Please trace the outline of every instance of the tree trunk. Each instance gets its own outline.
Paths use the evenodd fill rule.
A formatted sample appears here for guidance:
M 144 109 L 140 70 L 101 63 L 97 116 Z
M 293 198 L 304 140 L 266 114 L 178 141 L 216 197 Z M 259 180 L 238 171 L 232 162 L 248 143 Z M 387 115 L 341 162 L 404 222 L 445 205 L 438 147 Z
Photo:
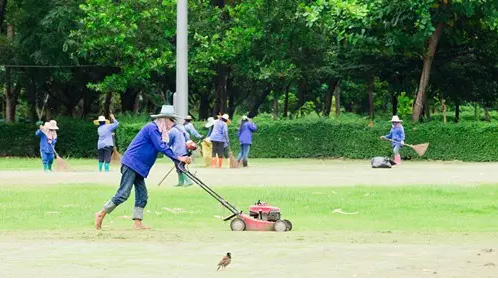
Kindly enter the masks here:
M 334 79 L 329 81 L 328 89 L 326 95 L 324 102 L 324 104 L 323 115 L 328 117 L 330 115 L 332 104 L 332 98 L 336 87 L 338 82 L 338 79 Z
M 5 14 L 8 0 L 0 0 L 0 33 L 4 33 L 3 24 L 5 20 Z
M 257 97 L 254 105 L 248 116 L 250 118 L 252 118 L 258 115 L 259 111 L 259 107 L 264 103 L 267 97 L 270 93 L 271 91 L 271 87 L 268 85 L 266 89 L 261 96 Z
M 227 108 L 227 97 L 226 93 L 227 89 L 227 66 L 225 65 L 222 65 L 218 66 L 217 74 L 215 77 L 215 89 L 216 95 L 215 106 L 215 110 L 216 114 L 220 113 L 222 114 L 226 112 Z
M 486 119 L 483 119 L 487 122 L 491 122 L 491 118 L 488 110 L 486 106 L 483 106 L 484 114 L 484 118 Z
M 418 122 L 422 114 L 423 106 L 423 101 L 427 93 L 426 92 L 430 77 L 431 68 L 438 42 L 440 38 L 445 23 L 441 22 L 437 25 L 436 29 L 430 38 L 429 37 L 428 45 L 423 58 L 423 68 L 422 73 L 420 79 L 418 90 L 413 110 L 412 121 Z
M 430 107 L 428 101 L 428 93 L 426 93 L 424 97 L 423 104 L 423 110 L 426 120 L 426 121 L 430 121 Z
M 289 96 L 289 92 L 291 83 L 289 83 L 286 88 L 285 91 L 285 95 L 283 109 L 283 118 L 287 118 L 288 116 L 288 110 Z
M 12 96 L 7 96 L 5 100 L 6 100 L 6 116 L 5 121 L 6 123 L 15 122 L 15 116 L 17 104 L 16 100 L 17 99 Z
M 105 101 L 104 106 L 104 113 L 103 113 L 106 118 L 109 118 L 109 116 L 111 112 L 111 106 L 113 93 L 110 91 L 106 93 Z
M 6 66 L 6 90 L 5 94 L 6 106 L 6 111 L 5 122 L 14 122 L 15 118 L 17 103 L 17 97 L 13 88 L 12 69 Z M 11 25 L 7 25 L 7 37 L 9 41 L 13 40 L 14 34 L 14 27 Z
M 340 101 L 341 89 L 340 84 L 338 81 L 337 83 L 334 90 L 335 106 L 335 111 L 336 117 L 340 117 L 341 111 L 341 105 Z
M 132 88 L 127 88 L 124 92 L 120 93 L 121 105 L 121 110 L 123 113 L 126 112 L 133 112 L 135 103 L 138 93 L 139 92 Z
M 235 112 L 235 98 L 237 89 L 233 87 L 232 88 L 233 83 L 232 79 L 229 78 L 227 81 L 228 102 L 228 113 L 230 117 L 231 118 L 232 118 Z
M 398 99 L 397 93 L 393 93 L 391 96 L 392 110 L 392 116 L 397 115 Z
M 370 78 L 368 88 L 368 95 L 369 111 L 370 121 L 373 121 L 374 117 L 374 96 L 373 98 L 374 93 L 375 81 L 375 76 L 372 75 Z
M 460 118 L 460 102 L 458 99 L 455 104 L 455 123 L 458 123 Z
M 209 95 L 208 93 L 204 93 L 200 95 L 200 100 L 199 115 L 199 119 L 202 120 L 206 120 L 209 116 Z

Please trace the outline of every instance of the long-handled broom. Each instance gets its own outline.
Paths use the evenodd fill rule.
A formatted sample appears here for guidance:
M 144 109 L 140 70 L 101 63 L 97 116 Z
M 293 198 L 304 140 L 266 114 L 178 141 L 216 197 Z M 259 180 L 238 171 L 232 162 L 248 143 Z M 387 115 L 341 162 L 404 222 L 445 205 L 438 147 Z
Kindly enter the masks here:
M 55 165 L 56 171 L 67 171 L 68 167 L 68 165 L 66 161 L 60 157 L 58 153 L 56 151 L 53 145 L 52 146 L 52 147 L 56 157 L 56 167 Z
M 422 157 L 425 153 L 429 146 L 429 143 L 426 143 L 414 145 L 406 144 L 406 143 L 402 145 L 405 145 L 412 148 L 418 155 Z M 399 142 L 391 139 L 385 138 L 383 139 L 390 141 L 390 142 L 401 143 Z
M 118 152 L 114 136 L 114 132 L 112 136 L 113 138 L 113 144 L 114 142 L 113 151 L 111 157 L 111 162 L 114 164 L 120 164 L 121 162 L 122 155 Z

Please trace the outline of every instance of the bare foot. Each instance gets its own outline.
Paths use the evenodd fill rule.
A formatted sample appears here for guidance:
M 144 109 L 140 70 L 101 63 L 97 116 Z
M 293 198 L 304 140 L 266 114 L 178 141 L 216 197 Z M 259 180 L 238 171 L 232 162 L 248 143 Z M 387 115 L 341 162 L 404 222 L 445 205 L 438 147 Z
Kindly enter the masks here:
M 151 229 L 151 228 L 143 224 L 142 225 L 142 221 L 137 219 L 138 220 L 135 220 L 134 226 L 133 226 L 135 230 L 147 230 Z
M 101 230 L 102 224 L 103 221 L 106 214 L 106 213 L 103 209 L 102 211 L 95 213 L 95 227 L 97 230 Z

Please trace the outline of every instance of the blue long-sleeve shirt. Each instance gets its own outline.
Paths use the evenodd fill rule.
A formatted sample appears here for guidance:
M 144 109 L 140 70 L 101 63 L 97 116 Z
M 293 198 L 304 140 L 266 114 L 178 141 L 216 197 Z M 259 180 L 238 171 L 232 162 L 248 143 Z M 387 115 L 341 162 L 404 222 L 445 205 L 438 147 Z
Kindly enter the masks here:
M 156 160 L 158 152 L 161 152 L 174 161 L 178 163 L 178 157 L 166 143 L 162 141 L 162 136 L 155 122 L 150 122 L 141 129 L 130 144 L 124 155 L 123 155 L 121 163 L 127 166 L 145 178 L 147 177 Z
M 112 136 L 112 132 L 119 126 L 119 122 L 116 120 L 114 120 L 114 123 L 110 124 L 105 124 L 98 127 L 98 133 L 99 137 L 98 144 L 98 149 L 101 149 L 105 147 L 110 147 L 114 146 L 114 144 Z
M 252 132 L 254 132 L 257 130 L 257 126 L 253 123 L 249 121 L 248 121 L 241 125 L 238 132 L 239 142 L 241 144 L 252 144 Z
M 35 132 L 36 137 L 37 136 L 40 137 L 40 152 L 45 153 L 54 153 L 54 151 L 53 146 L 54 148 L 57 141 L 57 139 L 56 137 L 53 141 L 52 139 L 52 144 L 50 144 L 47 136 L 39 129 Z
M 201 137 L 203 136 L 199 134 L 192 123 L 189 122 L 189 123 L 184 124 L 184 127 L 187 132 L 189 134 L 189 138 L 191 134 L 192 135 L 196 138 L 199 139 L 203 138 Z
M 213 130 L 210 136 L 211 141 L 223 142 L 227 145 L 229 144 L 228 129 L 226 122 L 220 120 L 214 123 Z
M 403 126 L 401 124 L 395 127 L 393 126 L 390 131 L 388 135 L 384 136 L 386 138 L 396 141 L 391 143 L 392 147 L 393 147 L 400 144 L 398 143 L 405 140 L 405 135 Z
M 187 139 L 185 133 L 183 132 L 179 129 L 179 125 L 174 125 L 169 131 L 168 136 L 169 134 L 169 140 L 168 144 L 175 154 L 183 156 L 187 154 L 186 143 Z

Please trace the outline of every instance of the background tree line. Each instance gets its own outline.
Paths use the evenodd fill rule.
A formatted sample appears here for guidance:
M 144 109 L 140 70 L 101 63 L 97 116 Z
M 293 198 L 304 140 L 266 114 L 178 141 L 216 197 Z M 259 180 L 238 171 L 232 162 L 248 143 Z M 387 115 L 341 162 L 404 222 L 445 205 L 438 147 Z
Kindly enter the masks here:
M 486 120 L 490 119 L 489 111 L 497 108 L 498 90 L 498 2 L 490 0 L 416 0 L 410 1 L 362 0 L 190 0 L 189 5 L 189 101 L 192 114 L 202 120 L 221 112 L 233 115 L 236 111 L 253 116 L 263 112 L 272 114 L 274 119 L 299 117 L 311 113 L 321 116 L 338 115 L 345 111 L 366 115 L 373 120 L 376 114 L 386 115 L 399 114 L 414 121 L 427 120 L 436 111 L 454 110 L 457 122 L 461 106 L 471 104 L 484 110 Z M 4 121 L 48 119 L 60 115 L 85 118 L 112 111 L 137 114 L 154 111 L 175 92 L 175 57 L 176 1 L 168 0 L 0 0 L 0 65 L 0 89 Z M 48 96 L 46 111 L 42 117 L 39 111 Z

